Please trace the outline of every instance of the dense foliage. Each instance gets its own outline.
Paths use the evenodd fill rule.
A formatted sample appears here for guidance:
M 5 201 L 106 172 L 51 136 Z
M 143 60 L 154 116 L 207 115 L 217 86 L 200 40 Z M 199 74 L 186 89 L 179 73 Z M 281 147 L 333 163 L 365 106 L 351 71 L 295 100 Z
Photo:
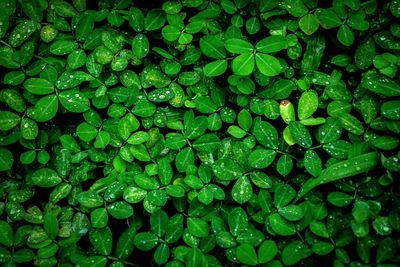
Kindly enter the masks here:
M 171 1 L 111 0 L 0 0 L 0 265 L 5 266 L 141 266 L 164 265 L 171 267 L 234 266 L 366 266 L 391 267 L 400 265 L 400 195 L 399 190 L 400 78 L 400 1 L 356 0 L 175 0 Z

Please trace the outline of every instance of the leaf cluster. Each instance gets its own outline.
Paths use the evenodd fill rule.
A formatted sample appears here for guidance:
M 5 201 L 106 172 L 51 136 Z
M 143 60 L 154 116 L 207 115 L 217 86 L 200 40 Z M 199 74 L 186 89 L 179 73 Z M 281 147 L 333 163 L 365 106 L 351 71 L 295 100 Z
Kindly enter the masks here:
M 400 265 L 400 196 L 399 192 L 400 76 L 400 0 L 354 0 L 181 0 L 159 1 L 105 0 L 0 0 L 0 265 L 5 266 L 100 266 L 193 266 L 311 266 L 392 267 Z

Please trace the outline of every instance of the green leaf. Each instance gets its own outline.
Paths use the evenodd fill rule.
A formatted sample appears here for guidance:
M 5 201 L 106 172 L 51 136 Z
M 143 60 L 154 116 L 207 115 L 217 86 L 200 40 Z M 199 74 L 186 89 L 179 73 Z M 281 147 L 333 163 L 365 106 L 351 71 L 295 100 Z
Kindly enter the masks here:
M 126 259 L 130 256 L 134 249 L 134 239 L 136 235 L 136 231 L 135 227 L 129 227 L 120 236 L 116 245 L 116 250 L 115 254 L 118 258 L 122 259 Z
M 288 175 L 291 171 L 293 167 L 293 163 L 292 158 L 288 155 L 282 155 L 279 159 L 276 166 L 277 171 L 280 175 L 284 176 Z
M 133 215 L 133 210 L 132 206 L 127 203 L 123 201 L 118 201 L 111 204 L 107 207 L 107 209 L 111 216 L 117 219 L 124 219 L 128 218 Z
M 340 207 L 344 207 L 348 205 L 353 201 L 353 197 L 352 195 L 337 191 L 338 192 L 331 192 L 328 194 L 327 201 L 336 206 Z
M 375 47 L 375 43 L 372 38 L 368 38 L 364 43 L 362 43 L 357 47 L 354 58 L 356 66 L 361 69 L 367 69 L 373 62 L 373 58 L 375 57 L 376 51 Z
M 148 93 L 148 99 L 153 102 L 158 103 L 165 102 L 171 100 L 174 96 L 174 92 L 168 88 L 159 88 L 161 89 L 156 89 Z
M 298 107 L 298 116 L 300 120 L 303 120 L 309 118 L 316 110 L 317 112 L 319 102 L 318 99 L 318 94 L 314 91 L 305 91 L 307 92 L 303 92 L 299 100 Z
M 30 18 L 33 20 L 37 21 L 41 21 L 43 17 L 43 12 L 42 8 L 38 2 L 31 0 L 27 0 L 29 1 L 25 1 L 22 3 L 22 9 L 25 14 Z
M 217 149 L 220 142 L 220 139 L 214 134 L 205 134 L 198 138 L 193 142 L 193 148 L 198 151 L 200 152 L 207 153 L 211 153 L 215 151 Z
M 0 172 L 7 171 L 11 169 L 13 165 L 14 161 L 13 155 L 11 151 L 8 149 L 0 147 Z
M 248 244 L 244 244 L 239 246 L 238 246 L 236 250 L 237 257 L 239 261 L 241 263 L 253 266 L 257 265 L 258 261 L 256 252 L 254 248 L 250 245 Z
M 234 58 L 231 65 L 232 70 L 234 74 L 242 76 L 246 76 L 251 74 L 253 72 L 254 68 L 254 57 L 253 53 L 244 53 Z
M 94 52 L 94 58 L 98 64 L 99 63 L 101 65 L 105 65 L 110 63 L 113 59 L 114 56 L 112 52 L 107 47 L 101 46 L 97 46 Z M 101 71 L 101 70 L 102 69 L 98 70 Z
M 370 211 L 368 203 L 364 201 L 356 201 L 352 210 L 352 215 L 356 222 L 361 223 L 365 221 L 369 215 L 370 213 Z
M 77 47 L 79 47 L 77 42 L 73 40 L 58 40 L 54 42 L 53 42 L 50 47 L 50 52 L 54 54 L 55 55 L 64 55 L 69 54 L 73 52 L 79 48 Z
M 175 165 L 178 171 L 181 172 L 185 172 L 187 167 L 188 166 L 193 164 L 195 155 L 194 157 L 193 149 L 189 147 L 186 147 L 177 154 L 175 161 Z
M 319 176 L 322 170 L 322 163 L 321 159 L 317 153 L 313 150 L 307 150 L 304 156 L 304 164 L 305 168 L 307 171 L 308 172 L 315 177 Z
M 168 222 L 169 219 L 167 214 L 162 210 L 158 210 L 150 216 L 150 224 L 152 229 L 154 233 L 160 237 L 164 236 Z
M 334 10 L 329 8 L 327 9 L 317 9 L 315 12 L 315 14 L 322 28 L 327 29 L 329 29 L 337 27 L 341 25 L 342 23 L 341 19 L 340 19 L 334 11 Z
M 158 189 L 159 185 L 159 184 L 158 180 L 153 177 L 148 176 L 146 173 L 141 173 L 136 175 L 135 174 L 134 180 L 137 185 L 146 190 L 154 190 Z
M 275 187 L 274 201 L 274 205 L 278 208 L 284 207 L 292 201 L 296 195 L 296 192 L 290 185 L 286 184 L 280 184 Z
M 381 136 L 374 139 L 372 143 L 374 147 L 384 150 L 392 150 L 396 148 L 400 143 L 400 141 L 394 137 L 390 136 Z
M 141 233 L 137 233 L 134 239 L 134 243 L 137 248 L 143 251 L 148 251 L 154 248 L 158 243 L 158 237 L 154 234 L 146 232 L 139 232 Z
M 79 138 L 82 140 L 86 142 L 90 142 L 92 140 L 96 137 L 98 132 L 96 128 L 88 123 L 84 122 L 80 124 L 79 124 L 76 130 L 76 132 Z
M 213 172 L 217 178 L 225 181 L 234 180 L 238 178 L 238 177 L 242 175 L 243 171 L 239 164 L 231 159 L 227 158 L 221 158 L 214 162 L 213 166 L 212 167 Z
M 243 232 L 246 228 L 248 225 L 248 218 L 246 213 L 242 208 L 238 207 L 233 209 L 232 209 L 228 216 L 228 222 L 230 231 L 233 236 L 237 236 Z
M 355 39 L 353 31 L 345 24 L 341 25 L 337 33 L 337 37 L 338 39 L 343 45 L 348 46 L 352 45 L 353 44 Z
M 302 31 L 308 35 L 311 35 L 317 31 L 319 27 L 319 23 L 315 15 L 314 15 L 310 13 L 301 18 L 299 21 L 299 26 Z
M 2 247 L 0 247 L 0 255 L 2 255 L 2 257 L 0 258 L 2 258 L 1 262 L 4 263 L 9 262 L 12 258 L 12 256 L 10 252 L 6 249 Z
M 339 139 L 342 133 L 342 128 L 340 120 L 337 118 L 328 117 L 323 125 L 320 126 L 318 130 L 318 137 L 319 141 L 323 144 L 329 143 Z
M 237 118 L 239 126 L 246 131 L 248 131 L 251 129 L 252 123 L 253 122 L 251 114 L 248 110 L 244 109 L 243 109 L 238 113 L 238 117 Z
M 156 30 L 160 28 L 165 24 L 166 20 L 166 16 L 165 11 L 164 11 L 161 9 L 151 9 L 147 14 L 145 18 L 144 19 L 144 28 L 148 31 L 152 31 Z
M 94 16 L 90 14 L 86 14 L 80 18 L 78 23 L 76 27 L 76 36 L 79 41 L 85 41 L 89 35 L 89 34 L 93 32 L 94 26 Z
M 391 235 L 393 230 L 388 219 L 388 217 L 383 217 L 379 216 L 373 221 L 372 225 L 376 233 L 383 236 Z
M 218 107 L 213 101 L 210 97 L 206 96 L 198 96 L 195 100 L 196 109 L 200 112 L 203 113 L 209 114 L 213 113 L 217 111 Z
M 162 265 L 166 263 L 168 260 L 170 256 L 170 250 L 168 246 L 169 245 L 164 244 L 160 244 L 157 248 L 155 252 L 154 253 L 154 260 L 158 265 Z
M 156 110 L 156 106 L 152 103 L 146 100 L 139 100 L 135 105 L 132 111 L 133 113 L 134 114 L 140 117 L 148 117 L 152 116 L 155 112 Z
M 203 54 L 207 56 L 208 57 L 216 59 L 224 59 L 226 56 L 226 54 L 223 41 L 219 38 L 217 36 L 209 35 L 205 35 L 207 36 L 203 36 L 200 40 L 200 48 Z M 214 62 L 219 62 L 219 60 L 218 60 Z
M 139 120 L 138 120 L 133 114 L 129 113 L 121 119 L 119 120 L 118 125 L 118 132 L 122 139 L 126 140 L 131 136 L 132 132 L 136 131 L 139 128 L 140 124 Z M 88 131 L 91 132 L 90 137 L 94 136 L 93 135 L 93 128 Z M 89 127 L 84 127 L 87 128 Z
M 49 95 L 40 99 L 30 111 L 28 114 L 28 116 L 35 120 L 39 122 L 44 122 L 48 121 L 52 119 L 56 116 L 58 109 L 58 99 L 56 95 Z
M 36 158 L 36 151 L 34 151 L 30 150 L 32 151 L 27 151 L 22 153 L 20 156 L 20 160 L 22 164 L 31 164 Z M 4 155 L 8 156 L 10 155 L 5 153 Z M 6 159 L 5 161 L 7 162 Z M 12 154 L 11 155 L 12 157 Z
M 244 137 L 246 135 L 246 131 L 245 131 L 239 127 L 235 125 L 231 125 L 227 130 L 227 134 L 228 133 L 234 137 L 239 139 Z
M 24 19 L 17 24 L 16 24 L 14 28 L 11 32 L 9 38 L 9 44 L 13 47 L 17 47 L 21 45 L 40 27 L 38 23 L 34 21 Z
M 32 250 L 28 249 L 18 249 L 20 250 L 16 250 L 13 254 L 13 260 L 17 263 L 22 263 L 29 262 L 35 257 L 35 253 Z
M 254 168 L 259 169 L 263 169 L 267 167 L 272 164 L 276 157 L 277 153 L 273 150 L 260 149 L 256 149 L 250 153 L 249 158 L 248 156 L 249 165 Z
M 253 93 L 255 89 L 255 85 L 253 81 L 247 77 L 242 77 L 244 78 L 240 78 L 237 82 L 237 88 L 241 93 L 245 94 L 249 94 Z
M 292 16 L 297 17 L 301 17 L 308 13 L 308 10 L 303 1 L 299 0 L 285 0 L 283 6 Z
M 300 123 L 296 121 L 292 121 L 289 123 L 289 127 L 291 135 L 296 143 L 305 148 L 310 148 L 312 144 L 312 139 L 310 134 L 308 130 L 305 126 Z
M 253 45 L 247 41 L 240 39 L 229 39 L 225 41 L 225 47 L 230 53 L 237 54 L 249 54 L 253 52 Z
M 24 72 L 20 71 L 10 71 L 4 75 L 4 83 L 8 85 L 12 85 L 15 86 L 20 84 L 24 81 L 26 76 L 25 76 Z
M 52 93 L 54 90 L 54 85 L 50 82 L 45 79 L 41 78 L 31 78 L 27 80 L 26 80 L 23 85 L 26 90 L 33 94 L 40 95 L 46 95 Z
M 320 177 L 309 180 L 302 186 L 298 193 L 297 200 L 303 196 L 311 190 L 317 186 L 323 184 L 341 179 L 346 177 L 350 177 L 358 174 L 366 172 L 374 168 L 377 162 L 378 153 L 374 152 L 364 154 L 331 165 L 327 168 L 322 171 Z
M 312 252 L 310 248 L 304 243 L 296 240 L 297 241 L 292 241 L 292 242 L 285 246 L 282 252 L 282 260 L 285 265 L 294 265 L 303 259 L 304 259 L 311 255 Z
M 163 185 L 169 185 L 173 177 L 173 171 L 172 167 L 168 161 L 168 160 L 164 158 L 160 160 L 158 164 L 158 173 L 160 181 Z
M 300 206 L 292 204 L 278 209 L 278 213 L 284 218 L 290 221 L 297 221 L 303 218 L 304 216 L 304 210 Z
M 251 173 L 250 177 L 253 183 L 254 184 L 258 187 L 267 189 L 272 187 L 272 179 L 262 172 L 255 171 Z
M 53 243 L 45 247 L 40 248 L 37 253 L 37 257 L 40 258 L 49 258 L 53 256 L 57 253 L 59 246 L 57 244 Z
M 164 27 L 163 26 L 162 32 L 162 36 L 163 36 L 165 40 L 172 42 L 177 40 L 179 37 L 181 33 L 181 29 L 173 25 L 168 25 Z
M 226 69 L 228 68 L 228 64 L 226 60 L 216 60 L 205 65 L 203 70 L 205 75 L 211 77 L 219 76 L 225 73 Z
M 0 221 L 0 244 L 5 246 L 7 247 L 11 247 L 14 243 L 14 233 L 12 228 L 10 224 L 5 221 L 1 220 Z
M 381 114 L 385 117 L 389 119 L 395 120 L 399 120 L 400 118 L 400 100 L 393 100 L 385 102 L 381 105 Z
M 376 256 L 376 262 L 380 263 L 384 262 L 393 258 L 393 257 L 396 253 L 397 247 L 396 242 L 393 238 L 389 237 L 387 237 L 379 242 L 379 244 Z
M 8 111 L 0 111 L 0 130 L 3 131 L 7 131 L 12 129 L 16 126 L 17 126 L 21 119 L 18 115 L 12 112 Z
M 256 44 L 256 48 L 257 52 L 266 53 L 271 53 L 278 52 L 284 49 L 287 49 L 287 41 L 285 37 L 280 35 L 272 35 L 261 40 Z
M 100 195 L 95 192 L 91 191 L 86 191 L 78 194 L 77 199 L 82 206 L 89 208 L 93 208 L 101 206 L 103 203 L 103 199 Z
M 43 220 L 44 224 L 43 222 L 44 229 L 47 235 L 50 239 L 55 239 L 59 231 L 59 223 L 56 215 L 52 212 L 47 212 L 44 216 Z
M 29 140 L 33 140 L 37 137 L 39 129 L 38 130 L 38 126 L 36 122 L 28 118 L 23 118 L 21 121 L 21 136 L 25 139 Z
M 222 0 L 221 2 L 221 6 L 228 14 L 232 14 L 236 13 L 237 9 L 237 8 L 234 3 L 233 3 L 229 0 Z
M 258 118 L 257 117 L 254 121 L 252 133 L 260 144 L 268 148 L 275 149 L 277 149 L 279 143 L 277 130 L 269 123 Z
M 147 195 L 147 191 L 138 187 L 132 186 L 128 186 L 124 191 L 123 196 L 124 200 L 128 202 L 128 203 L 132 203 L 132 204 L 141 202 L 146 196 Z
M 318 236 L 325 238 L 328 238 L 329 236 L 329 234 L 325 224 L 319 221 L 313 220 L 310 224 L 310 228 L 311 232 Z
M 97 208 L 91 212 L 91 223 L 94 228 L 102 228 L 106 226 L 107 226 L 108 220 L 108 213 L 106 209 L 104 208 Z
M 99 148 L 104 149 L 109 143 L 111 139 L 111 137 L 109 133 L 105 131 L 99 131 L 97 135 L 95 140 L 94 145 L 95 148 Z
M 187 224 L 190 235 L 191 234 L 197 237 L 204 237 L 208 235 L 209 233 L 209 227 L 207 223 L 207 222 L 202 219 L 193 217 L 189 217 L 187 220 Z
M 390 97 L 396 96 L 400 96 L 400 86 L 394 81 L 385 76 L 378 74 L 368 74 L 363 77 L 361 81 L 361 85 L 369 90 L 374 93 Z
M 183 217 L 181 214 L 177 214 L 170 218 L 170 219 L 167 225 L 165 236 L 165 241 L 169 244 L 171 244 L 177 241 L 178 241 L 182 234 L 183 230 Z
M 42 168 L 37 170 L 32 174 L 31 178 L 34 184 L 38 185 L 38 186 L 47 188 L 49 187 L 53 187 L 60 183 L 62 180 L 54 170 L 49 168 Z
M 167 202 L 168 198 L 166 192 L 163 190 L 152 190 L 154 191 L 150 191 L 146 197 L 145 202 L 146 204 L 147 200 L 149 204 L 159 207 L 163 207 Z
M 252 35 L 257 33 L 258 32 L 259 32 L 261 25 L 260 27 L 260 22 L 258 18 L 256 17 L 252 17 L 246 21 L 246 29 L 248 33 Z
M 277 254 L 278 252 L 278 248 L 274 240 L 266 240 L 259 246 L 258 253 L 258 260 L 259 264 L 264 264 L 271 261 Z
M 317 255 L 324 256 L 330 253 L 334 249 L 334 245 L 328 242 L 323 241 L 319 241 L 315 243 L 314 243 L 312 247 L 312 251 L 316 253 Z
M 105 256 L 109 255 L 111 253 L 113 242 L 112 232 L 110 228 L 108 227 L 104 227 L 106 228 L 98 229 L 92 229 L 89 233 L 89 239 L 95 249 L 101 254 Z
M 273 214 L 268 217 L 268 221 L 273 231 L 277 234 L 283 236 L 290 236 L 295 234 L 296 233 L 296 229 L 294 224 L 288 221 L 281 216 L 277 213 L 276 213 L 274 214 Z
M 361 135 L 363 134 L 365 130 L 361 122 L 354 116 L 350 114 L 341 114 L 339 117 L 340 120 L 342 124 L 342 127 L 349 132 L 354 134 L 357 135 Z
M 88 110 L 90 107 L 90 103 L 87 97 L 80 92 L 80 91 L 74 89 L 70 90 L 64 91 L 59 94 L 59 99 L 62 106 L 69 111 L 75 113 L 81 113 Z
M 192 72 L 186 71 L 188 72 L 183 72 L 179 75 L 178 80 L 178 82 L 182 85 L 186 86 L 190 86 L 196 84 L 200 79 L 200 77 L 197 72 Z
M 274 76 L 278 75 L 281 71 L 282 67 L 278 59 L 272 56 L 265 54 L 257 53 L 255 56 L 256 64 L 258 68 L 261 73 L 267 76 Z
M 87 60 L 87 56 L 84 50 L 79 49 L 70 54 L 69 55 L 67 59 L 68 66 L 72 69 L 77 69 L 85 65 L 85 64 Z
M 149 51 L 150 46 L 149 41 L 146 35 L 142 34 L 139 34 L 135 36 L 132 41 L 132 49 L 133 55 L 137 57 L 139 59 L 145 58 Z
M 242 204 L 250 200 L 253 195 L 253 192 L 252 187 L 250 181 L 247 177 L 248 176 L 241 176 L 236 182 L 231 191 L 232 197 L 237 203 Z

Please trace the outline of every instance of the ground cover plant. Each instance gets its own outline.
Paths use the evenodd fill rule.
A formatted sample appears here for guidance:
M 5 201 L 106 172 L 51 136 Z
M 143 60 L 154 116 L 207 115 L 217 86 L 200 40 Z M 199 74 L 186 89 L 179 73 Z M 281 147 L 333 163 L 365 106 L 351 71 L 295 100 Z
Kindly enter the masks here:
M 98 0 L 0 0 L 0 263 L 4 266 L 213 266 L 368 266 L 389 267 L 400 266 L 399 136 L 400 132 L 400 1 L 356 0 L 184 0 L 166 1 Z

